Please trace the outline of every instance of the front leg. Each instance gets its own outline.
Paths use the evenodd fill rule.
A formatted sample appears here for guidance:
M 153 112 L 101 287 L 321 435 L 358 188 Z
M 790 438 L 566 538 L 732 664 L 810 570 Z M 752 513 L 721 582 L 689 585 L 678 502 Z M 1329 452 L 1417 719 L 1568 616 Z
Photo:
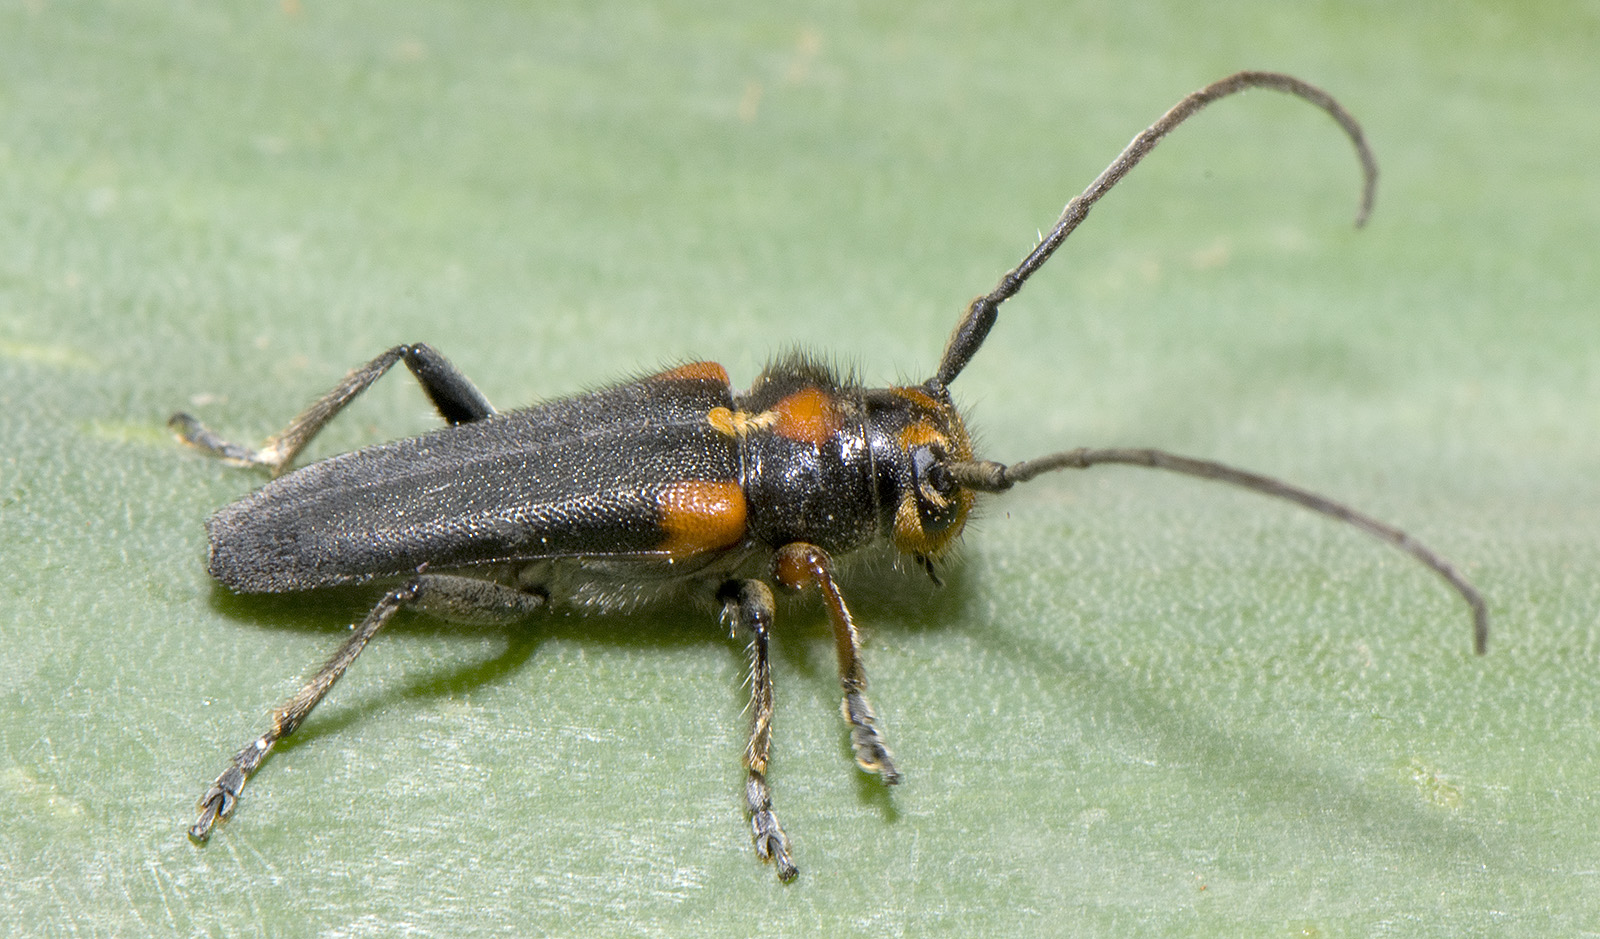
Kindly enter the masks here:
M 822 595 L 834 632 L 841 684 L 844 694 L 842 713 L 851 730 L 851 741 L 856 761 L 862 769 L 880 775 L 885 784 L 894 785 L 901 779 L 879 730 L 875 714 L 866 696 L 867 680 L 862 662 L 859 634 L 833 575 L 831 558 L 821 547 L 796 541 L 779 550 L 773 564 L 776 580 L 788 587 L 798 590 L 814 584 Z
M 745 793 L 756 852 L 760 860 L 775 862 L 779 879 L 787 883 L 799 874 L 790 857 L 790 845 L 772 809 L 771 792 L 766 776 L 770 755 L 773 690 L 769 654 L 769 641 L 775 606 L 773 595 L 767 585 L 757 580 L 727 583 L 718 594 L 724 605 L 724 615 L 732 624 L 736 634 L 742 628 L 750 633 L 751 727 L 744 758 L 747 774 Z

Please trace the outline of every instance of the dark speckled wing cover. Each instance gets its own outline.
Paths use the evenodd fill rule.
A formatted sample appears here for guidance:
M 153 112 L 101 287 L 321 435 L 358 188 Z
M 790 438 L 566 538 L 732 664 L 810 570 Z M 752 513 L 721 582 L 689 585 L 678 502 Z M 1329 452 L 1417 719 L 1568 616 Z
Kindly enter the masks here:
M 665 487 L 687 480 L 738 481 L 739 471 L 735 442 L 708 425 L 707 410 L 733 405 L 727 383 L 713 379 L 657 376 L 342 455 L 295 471 L 216 513 L 208 522 L 212 576 L 238 592 L 284 592 L 407 574 L 426 562 L 433 571 L 498 561 L 558 557 L 640 555 L 657 551 L 664 539 L 658 498 Z

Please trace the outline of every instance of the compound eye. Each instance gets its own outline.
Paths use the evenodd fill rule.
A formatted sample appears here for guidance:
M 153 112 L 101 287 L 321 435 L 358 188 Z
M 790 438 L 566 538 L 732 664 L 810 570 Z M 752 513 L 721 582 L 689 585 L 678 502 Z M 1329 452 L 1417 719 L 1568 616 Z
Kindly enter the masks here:
M 956 497 L 960 487 L 944 463 L 946 452 L 939 444 L 912 447 L 911 454 L 918 512 L 924 532 L 931 534 L 942 531 L 954 523 L 961 514 L 961 503 Z

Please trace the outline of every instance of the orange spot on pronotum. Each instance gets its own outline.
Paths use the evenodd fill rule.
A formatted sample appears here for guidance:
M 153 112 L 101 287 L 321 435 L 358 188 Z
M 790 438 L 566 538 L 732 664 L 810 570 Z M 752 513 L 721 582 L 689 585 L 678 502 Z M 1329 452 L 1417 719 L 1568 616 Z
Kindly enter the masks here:
M 821 447 L 840 429 L 842 423 L 830 395 L 818 388 L 807 388 L 789 395 L 778 402 L 770 411 L 775 417 L 771 430 L 784 437 Z

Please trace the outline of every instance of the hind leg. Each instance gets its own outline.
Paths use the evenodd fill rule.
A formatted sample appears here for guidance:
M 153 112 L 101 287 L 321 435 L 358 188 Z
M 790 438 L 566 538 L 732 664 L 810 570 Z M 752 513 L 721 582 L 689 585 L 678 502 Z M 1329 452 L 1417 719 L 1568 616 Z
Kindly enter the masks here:
M 275 476 L 285 471 L 310 440 L 346 406 L 387 372 L 397 362 L 403 361 L 421 385 L 441 415 L 452 424 L 472 422 L 496 413 L 482 393 L 450 362 L 426 344 L 395 346 L 354 371 L 294 419 L 289 426 L 257 449 L 226 441 L 191 415 L 179 411 L 167 423 L 185 443 L 235 464 L 267 467 Z
M 279 741 L 295 732 L 375 636 L 401 608 L 410 608 L 449 619 L 477 622 L 517 622 L 545 605 L 545 597 L 490 582 L 458 576 L 421 574 L 386 594 L 321 668 L 291 698 L 272 711 L 269 729 L 236 753 L 199 802 L 199 817 L 188 833 L 197 842 L 205 842 L 214 826 L 232 816 L 245 784 Z

